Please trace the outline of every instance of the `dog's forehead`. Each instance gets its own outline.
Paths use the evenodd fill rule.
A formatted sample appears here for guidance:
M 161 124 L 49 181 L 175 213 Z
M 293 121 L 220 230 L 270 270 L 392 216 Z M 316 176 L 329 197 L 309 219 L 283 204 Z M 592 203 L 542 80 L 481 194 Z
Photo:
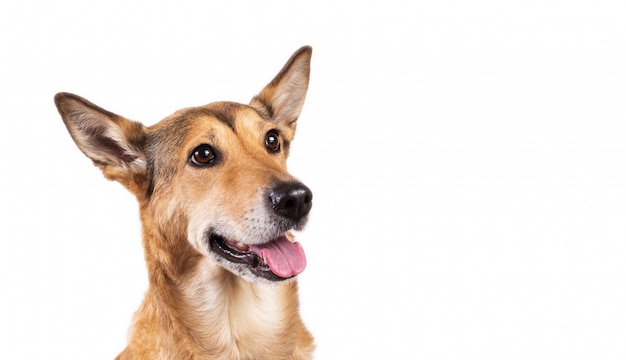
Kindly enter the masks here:
M 221 129 L 227 129 L 235 133 L 243 128 L 249 127 L 256 128 L 262 128 L 264 123 L 269 121 L 260 113 L 250 106 L 232 102 L 219 102 L 200 107 L 189 108 L 180 110 L 153 126 L 153 135 L 161 141 L 172 141 L 177 142 L 179 146 L 187 139 L 196 135 L 198 132 Z
M 242 125 L 251 125 L 260 123 L 264 120 L 259 113 L 249 106 L 232 102 L 220 102 L 207 105 L 203 107 L 189 109 L 181 115 L 198 126 L 211 125 L 216 121 L 236 132 L 238 127 Z

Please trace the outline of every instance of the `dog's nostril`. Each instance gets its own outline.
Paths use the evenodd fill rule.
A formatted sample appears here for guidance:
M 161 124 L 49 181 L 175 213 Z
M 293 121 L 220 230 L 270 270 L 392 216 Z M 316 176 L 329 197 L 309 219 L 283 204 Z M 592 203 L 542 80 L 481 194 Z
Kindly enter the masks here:
M 308 214 L 312 205 L 312 193 L 307 187 L 300 183 L 282 183 L 270 191 L 269 199 L 271 206 L 275 213 L 283 217 L 298 221 L 299 220 Z

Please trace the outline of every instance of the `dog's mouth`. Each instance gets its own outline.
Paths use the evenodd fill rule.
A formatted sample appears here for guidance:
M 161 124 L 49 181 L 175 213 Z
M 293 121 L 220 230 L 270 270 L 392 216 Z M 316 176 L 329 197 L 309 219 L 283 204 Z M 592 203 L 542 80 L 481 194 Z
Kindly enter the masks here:
M 209 246 L 214 253 L 233 263 L 246 265 L 253 274 L 259 277 L 272 281 L 279 281 L 291 278 L 301 273 L 306 268 L 306 260 L 304 252 L 301 246 L 298 242 L 292 242 L 284 235 L 263 244 L 255 245 L 248 245 L 232 240 L 227 239 L 217 234 L 211 234 L 209 237 Z

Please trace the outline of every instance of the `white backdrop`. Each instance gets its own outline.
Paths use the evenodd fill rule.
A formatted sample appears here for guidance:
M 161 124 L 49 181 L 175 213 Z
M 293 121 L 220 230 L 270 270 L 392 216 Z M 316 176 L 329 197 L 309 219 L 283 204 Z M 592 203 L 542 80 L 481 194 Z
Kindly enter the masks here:
M 72 143 L 51 100 L 57 91 L 72 91 L 118 114 L 151 124 L 178 109 L 219 100 L 246 102 L 273 77 L 294 50 L 307 43 L 314 47 L 310 89 L 288 165 L 316 194 L 310 225 L 298 236 L 307 253 L 309 265 L 300 281 L 303 318 L 317 339 L 317 359 L 626 359 L 626 9 L 622 1 L 406 1 L 364 2 L 314 1 L 230 2 L 220 5 L 207 2 L 109 1 L 4 1 L 0 7 L 0 159 L 2 164 L 0 195 L 0 359 L 111 359 L 124 347 L 127 328 L 146 287 L 137 208 L 134 198 L 118 184 L 106 181 Z

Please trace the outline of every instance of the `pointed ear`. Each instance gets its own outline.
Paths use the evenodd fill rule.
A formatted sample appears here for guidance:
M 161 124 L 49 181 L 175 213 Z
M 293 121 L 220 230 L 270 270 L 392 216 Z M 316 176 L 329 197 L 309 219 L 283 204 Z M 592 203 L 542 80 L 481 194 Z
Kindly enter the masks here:
M 79 149 L 99 167 L 107 178 L 111 180 L 117 180 L 133 191 L 139 185 L 138 180 L 145 178 L 147 173 L 146 156 L 144 151 L 146 139 L 146 129 L 142 124 L 128 120 L 105 110 L 76 95 L 65 93 L 60 93 L 55 96 L 55 104 L 68 130 Z
M 308 46 L 304 46 L 295 52 L 276 76 L 259 94 L 252 99 L 250 105 L 279 125 L 285 126 L 295 131 L 296 122 L 302 109 L 309 83 L 310 63 L 312 52 L 312 48 Z

